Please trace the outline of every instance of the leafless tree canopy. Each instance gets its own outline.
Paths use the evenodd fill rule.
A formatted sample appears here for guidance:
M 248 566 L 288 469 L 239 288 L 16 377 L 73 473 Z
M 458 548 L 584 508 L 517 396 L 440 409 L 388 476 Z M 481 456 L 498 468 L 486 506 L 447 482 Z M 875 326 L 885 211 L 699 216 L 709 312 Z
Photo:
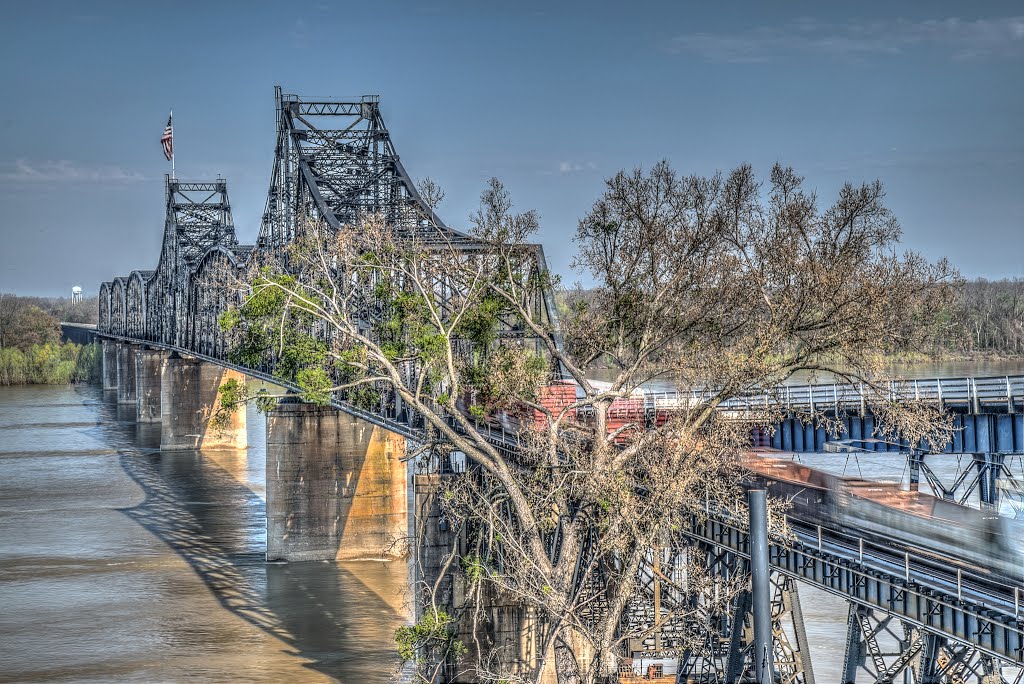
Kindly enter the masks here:
M 946 265 L 895 251 L 900 232 L 879 183 L 845 187 L 824 210 L 793 170 L 776 165 L 764 187 L 746 164 L 726 175 L 680 176 L 664 161 L 651 169 L 617 173 L 577 226 L 575 267 L 596 285 L 585 294 L 568 292 L 568 314 L 557 329 L 543 292 L 558 285 L 530 245 L 539 225 L 535 212 L 515 213 L 508 194 L 496 179 L 484 189 L 469 241 L 429 226 L 413 236 L 375 219 L 338 234 L 312 223 L 282 263 L 255 263 L 244 279 L 242 304 L 221 317 L 238 361 L 272 366 L 318 403 L 340 398 L 373 410 L 388 410 L 393 396 L 422 416 L 428 429 L 421 455 L 461 452 L 472 466 L 439 495 L 465 543 L 449 564 L 473 591 L 511 597 L 538 617 L 541 657 L 529 672 L 490 671 L 479 653 L 477 676 L 539 681 L 551 654 L 560 682 L 596 681 L 613 673 L 625 640 L 656 628 L 624 619 L 651 551 L 675 544 L 691 518 L 713 508 L 738 512 L 739 454 L 748 448 L 751 425 L 772 425 L 782 410 L 774 403 L 740 415 L 718 411 L 721 402 L 757 388 L 772 387 L 799 370 L 828 371 L 875 386 L 877 353 L 922 345 L 935 333 L 957 275 Z M 896 403 L 880 387 L 876 400 L 883 429 L 897 429 L 907 438 L 946 441 L 949 421 L 913 403 Z M 442 606 L 429 602 L 428 620 L 407 635 L 406 647 L 431 649 L 432 661 L 420 671 L 426 680 L 437 674 L 436 662 L 459 649 L 439 637 L 452 625 Z M 635 391 L 654 379 L 697 391 L 651 419 L 636 409 Z M 501 424 L 519 433 L 515 456 L 497 447 L 485 427 Z M 668 606 L 658 624 L 689 610 L 696 624 L 715 610 L 705 598 L 699 613 L 691 601 Z M 594 383 L 587 372 L 594 363 L 613 369 L 611 383 Z M 685 593 L 715 583 L 692 567 Z M 727 603 L 731 588 L 713 594 Z M 838 423 L 822 414 L 805 419 Z M 442 197 L 435 185 L 425 196 Z

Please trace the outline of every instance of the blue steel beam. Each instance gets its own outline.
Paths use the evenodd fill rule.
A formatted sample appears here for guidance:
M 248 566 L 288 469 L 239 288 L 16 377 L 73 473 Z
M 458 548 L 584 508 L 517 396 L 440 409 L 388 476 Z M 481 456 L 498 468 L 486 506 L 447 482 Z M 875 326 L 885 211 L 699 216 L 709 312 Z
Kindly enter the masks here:
M 1024 453 L 1024 413 L 957 413 L 954 418 L 955 430 L 952 441 L 945 446 L 945 453 Z M 821 427 L 804 423 L 798 418 L 787 418 L 778 425 L 771 439 L 772 447 L 783 451 L 796 452 L 820 452 L 824 450 L 824 444 L 836 440 Z M 867 416 L 847 415 L 841 418 L 846 431 L 838 439 L 859 440 L 872 438 L 876 420 L 869 412 Z M 907 451 L 911 445 L 905 440 L 896 441 L 880 440 L 864 444 L 865 450 L 888 452 Z

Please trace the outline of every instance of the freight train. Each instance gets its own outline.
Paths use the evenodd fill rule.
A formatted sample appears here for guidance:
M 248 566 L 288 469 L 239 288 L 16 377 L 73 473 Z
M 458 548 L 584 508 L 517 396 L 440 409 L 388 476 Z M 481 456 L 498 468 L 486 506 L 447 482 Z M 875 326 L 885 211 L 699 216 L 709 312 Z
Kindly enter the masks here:
M 805 525 L 817 526 L 873 541 L 877 545 L 889 546 L 902 556 L 904 551 L 913 551 L 916 556 L 929 556 L 947 567 L 959 566 L 972 571 L 990 574 L 993 580 L 1004 580 L 1017 583 L 1024 579 L 1024 526 L 1021 522 L 978 510 L 922 493 L 902 490 L 898 484 L 835 476 L 791 461 L 757 455 L 744 458 L 744 466 L 753 473 L 754 484 L 766 486 L 770 494 L 791 501 L 789 518 Z

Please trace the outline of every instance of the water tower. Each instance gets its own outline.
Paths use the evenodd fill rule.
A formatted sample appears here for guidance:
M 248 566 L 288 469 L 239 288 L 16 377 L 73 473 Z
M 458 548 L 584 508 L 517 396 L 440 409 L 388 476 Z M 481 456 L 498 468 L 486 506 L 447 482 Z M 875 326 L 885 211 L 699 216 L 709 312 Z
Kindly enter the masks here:
M 82 288 L 79 286 L 74 286 L 72 289 L 72 305 L 76 305 L 81 303 L 82 299 Z

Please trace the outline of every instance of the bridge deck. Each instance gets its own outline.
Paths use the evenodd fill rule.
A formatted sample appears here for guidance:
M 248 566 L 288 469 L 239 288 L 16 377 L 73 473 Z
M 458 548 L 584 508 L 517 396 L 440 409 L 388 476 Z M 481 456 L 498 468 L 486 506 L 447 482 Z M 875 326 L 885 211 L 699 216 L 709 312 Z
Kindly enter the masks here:
M 970 563 L 936 564 L 933 551 L 908 547 L 906 540 L 859 537 L 794 519 L 795 540 L 772 545 L 772 565 L 777 570 L 852 601 L 879 608 L 935 632 L 975 645 L 991 655 L 1016 661 L 1024 659 L 1024 623 L 1021 619 L 1022 588 L 994 580 L 985 568 L 971 569 Z M 743 557 L 747 552 L 746 526 L 723 515 L 713 515 L 703 522 L 695 520 L 689 537 L 733 550 Z M 422 430 L 410 416 L 368 412 L 341 401 L 332 401 L 333 407 L 414 440 Z M 173 351 L 242 372 L 248 375 L 298 392 L 298 388 L 264 370 L 238 367 L 219 359 L 174 346 L 100 333 L 101 337 Z M 489 429 L 492 442 L 504 449 L 514 449 L 516 436 L 499 428 Z M 943 388 L 959 383 L 962 388 L 968 378 L 942 382 Z M 893 551 L 900 544 L 907 552 Z

